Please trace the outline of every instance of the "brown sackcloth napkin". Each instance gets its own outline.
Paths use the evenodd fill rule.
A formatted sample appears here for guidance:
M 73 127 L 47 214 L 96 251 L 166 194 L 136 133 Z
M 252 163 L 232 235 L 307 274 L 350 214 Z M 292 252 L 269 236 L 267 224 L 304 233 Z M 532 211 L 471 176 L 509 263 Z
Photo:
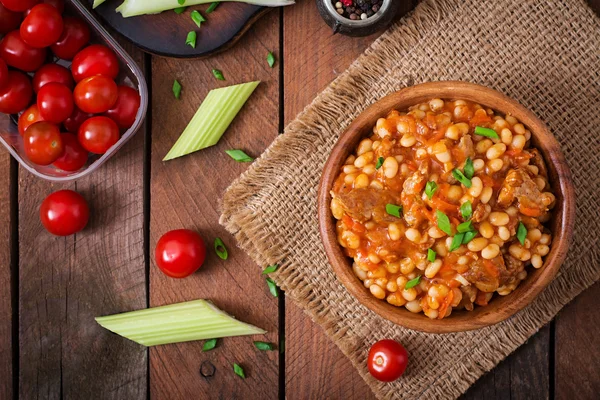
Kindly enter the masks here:
M 598 239 L 600 220 L 600 21 L 583 0 L 514 0 L 492 1 L 470 0 L 429 0 L 421 3 L 412 15 L 400 21 L 386 32 L 295 119 L 256 162 L 224 194 L 221 222 L 236 238 L 240 246 L 262 267 L 276 262 L 281 265 L 273 280 L 321 326 L 352 362 L 379 398 L 456 398 L 479 378 L 522 344 L 580 292 L 600 278 Z M 546 122 L 558 139 L 572 170 L 577 198 L 577 220 L 568 258 L 556 279 L 530 306 L 503 323 L 471 332 L 441 335 L 425 334 L 396 326 L 365 308 L 344 289 L 329 265 L 320 240 L 317 218 L 317 191 L 322 168 L 337 138 L 363 109 L 384 96 L 409 85 L 432 80 L 465 80 L 492 87 L 519 101 Z M 365 362 L 370 344 L 381 338 L 395 338 L 406 346 L 410 354 L 410 366 L 402 379 L 386 384 L 375 381 L 368 373 Z

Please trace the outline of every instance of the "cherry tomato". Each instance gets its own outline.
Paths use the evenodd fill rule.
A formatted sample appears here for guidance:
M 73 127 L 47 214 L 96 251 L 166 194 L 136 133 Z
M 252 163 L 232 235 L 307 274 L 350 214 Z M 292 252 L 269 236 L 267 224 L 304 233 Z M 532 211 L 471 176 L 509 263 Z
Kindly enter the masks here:
M 200 268 L 204 262 L 206 254 L 206 247 L 204 242 L 200 235 L 194 231 L 185 229 L 180 229 L 167 232 L 159 240 L 156 246 L 155 253 L 155 259 L 158 266 L 165 275 L 175 278 L 183 278 L 190 275 Z
M 67 68 L 57 64 L 46 64 L 41 67 L 34 75 L 32 82 L 34 92 L 38 93 L 41 87 L 48 83 L 53 82 L 60 83 L 66 86 L 72 91 L 74 88 L 74 82 L 70 72 Z
M 42 203 L 40 207 L 40 219 L 45 228 L 52 234 L 58 236 L 68 236 L 74 234 L 83 230 L 87 224 L 89 220 L 90 211 L 87 202 L 79 193 L 69 190 L 60 190 L 49 195 Z
M 118 60 L 114 52 L 104 45 L 91 45 L 80 51 L 73 59 L 71 68 L 73 76 L 76 82 L 79 82 L 86 78 L 98 75 L 103 75 L 112 79 L 116 78 L 119 72 L 119 65 Z
M 137 90 L 127 86 L 120 85 L 118 88 L 118 97 L 114 106 L 104 114 L 114 120 L 120 128 L 125 129 L 129 128 L 134 124 L 140 104 L 140 96 Z
M 38 2 L 50 5 L 54 7 L 58 10 L 58 12 L 62 14 L 64 10 L 65 6 L 64 1 L 62 0 L 43 0 Z M 32 9 L 31 7 L 30 9 L 26 10 L 24 14 L 25 17 L 29 14 Z
M 1 59 L 0 60 L 0 89 L 2 89 L 9 82 L 8 69 L 8 68 L 5 62 Z
M 8 9 L 0 3 L 0 35 L 5 34 L 13 30 L 18 29 L 22 19 L 22 14 L 19 12 L 15 12 Z
M 381 340 L 372 345 L 368 357 L 368 369 L 372 376 L 377 379 L 384 382 L 390 382 L 399 378 L 404 372 L 407 366 L 408 360 L 408 353 L 402 345 L 393 340 L 385 339 L 387 340 Z
M 4 87 L 0 89 L 0 113 L 11 114 L 16 114 L 25 109 L 30 104 L 33 92 L 29 77 L 20 71 L 8 71 L 8 83 Z
M 66 119 L 63 123 L 64 126 L 67 131 L 77 134 L 80 126 L 86 120 L 92 117 L 94 114 L 85 113 L 80 110 L 75 105 L 73 112 L 70 117 Z
M 35 123 L 28 127 L 23 137 L 25 153 L 32 162 L 39 165 L 50 165 L 59 158 L 63 151 L 63 143 L 60 135 L 60 131 L 56 125 L 45 121 Z
M 35 48 L 28 45 L 21 39 L 19 31 L 15 30 L 10 32 L 4 37 L 0 43 L 0 56 L 6 63 L 8 65 L 26 72 L 31 72 L 35 71 L 41 67 L 45 61 L 47 53 L 46 49 Z
M 97 75 L 85 79 L 79 82 L 75 88 L 74 93 L 75 104 L 84 112 L 96 114 L 106 112 L 114 106 L 118 97 L 118 89 L 116 83 L 111 79 L 101 75 Z
M 0 0 L 0 4 L 1 2 L 8 10 L 19 12 L 23 12 L 37 4 L 40 0 Z
M 119 139 L 119 129 L 115 122 L 110 119 L 110 118 L 102 116 L 95 116 L 83 122 L 78 131 L 78 139 L 82 146 L 89 152 L 97 154 L 105 154 Z
M 57 42 L 50 47 L 53 53 L 59 58 L 67 60 L 72 60 L 75 56 L 90 40 L 90 30 L 86 23 L 82 19 L 73 17 L 64 17 L 63 22 L 63 31 Z
M 64 150 L 60 157 L 52 164 L 63 171 L 76 171 L 82 168 L 86 164 L 88 157 L 88 152 L 83 148 L 74 134 L 70 133 L 61 133 L 61 137 L 63 144 Z
M 70 89 L 61 83 L 52 82 L 43 86 L 38 93 L 37 102 L 40 114 L 44 120 L 58 124 L 70 117 L 74 109 L 73 95 Z
M 33 124 L 37 122 L 43 121 L 43 118 L 39 115 L 39 110 L 36 103 L 27 108 L 19 117 L 18 122 L 18 129 L 21 136 L 23 136 L 28 127 Z
M 61 35 L 63 28 L 63 20 L 59 11 L 54 7 L 48 4 L 38 4 L 32 8 L 21 24 L 20 29 L 20 35 L 24 42 L 33 47 L 40 48 L 48 47 L 56 42 Z

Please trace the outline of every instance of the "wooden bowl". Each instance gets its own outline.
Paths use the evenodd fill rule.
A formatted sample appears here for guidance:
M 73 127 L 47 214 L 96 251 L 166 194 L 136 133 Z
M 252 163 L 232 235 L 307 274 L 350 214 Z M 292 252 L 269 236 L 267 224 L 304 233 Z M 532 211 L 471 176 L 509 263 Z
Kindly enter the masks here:
M 545 124 L 531 112 L 517 102 L 492 89 L 467 82 L 448 81 L 426 83 L 407 88 L 387 96 L 371 106 L 358 116 L 341 136 L 333 149 L 322 174 L 318 197 L 318 214 L 321 237 L 329 260 L 338 278 L 352 295 L 368 308 L 383 317 L 406 328 L 433 333 L 447 333 L 477 329 L 503 321 L 525 307 L 552 281 L 565 258 L 572 234 L 575 215 L 575 197 L 571 174 L 558 143 Z M 476 306 L 473 311 L 459 310 L 452 313 L 450 317 L 439 320 L 431 320 L 422 313 L 414 314 L 402 307 L 396 307 L 374 297 L 352 271 L 350 258 L 345 256 L 337 240 L 335 222 L 330 209 L 331 196 L 330 191 L 344 161 L 355 149 L 361 139 L 372 135 L 372 129 L 378 118 L 384 117 L 392 109 L 402 111 L 413 105 L 434 98 L 471 100 L 503 114 L 511 114 L 530 129 L 532 136 L 532 144 L 542 153 L 548 169 L 549 181 L 556 196 L 556 203 L 551 220 L 546 225 L 551 229 L 553 239 L 550 251 L 544 260 L 544 265 L 541 269 L 528 268 L 528 277 L 508 296 L 495 296 L 487 307 Z

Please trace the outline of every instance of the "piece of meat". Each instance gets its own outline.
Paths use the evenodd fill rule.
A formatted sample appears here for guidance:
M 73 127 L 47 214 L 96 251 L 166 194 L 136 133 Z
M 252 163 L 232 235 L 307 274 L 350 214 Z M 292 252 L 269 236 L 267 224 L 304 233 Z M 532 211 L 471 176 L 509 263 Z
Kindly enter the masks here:
M 530 160 L 530 164 L 534 165 L 538 167 L 538 174 L 543 177 L 546 178 L 548 177 L 548 174 L 546 166 L 542 156 L 538 149 L 533 148 L 535 149 L 528 150 L 530 151 L 528 152 L 532 154 L 532 158 Z
M 386 212 L 386 204 L 399 204 L 398 199 L 389 190 L 380 190 L 369 188 L 361 188 L 359 189 L 353 189 L 346 193 L 334 193 L 333 196 L 338 199 L 345 212 L 355 220 L 360 222 L 364 222 L 372 218 L 374 222 L 382 222 L 380 221 L 393 222 L 398 221 L 398 218 L 391 215 Z
M 461 275 L 478 289 L 484 292 L 489 293 L 494 292 L 500 285 L 500 276 L 506 269 L 504 264 L 504 260 L 501 255 L 491 260 L 480 258 L 471 264 L 468 270 Z
M 516 200 L 519 211 L 524 215 L 536 217 L 541 215 L 548 210 L 542 202 L 542 194 L 533 180 L 525 170 L 518 168 L 509 171 L 499 193 L 497 205 L 504 208 L 508 207 Z
M 505 269 L 500 271 L 500 286 L 504 286 L 515 282 L 517 276 L 520 272 L 524 270 L 525 266 L 524 262 L 517 259 L 508 253 L 503 255 L 504 259 Z
M 413 195 L 419 195 L 423 190 L 428 178 L 429 172 L 429 163 L 422 163 L 418 170 L 416 171 L 404 181 L 402 195 L 403 198 L 407 198 Z
M 475 152 L 473 142 L 471 138 L 471 135 L 465 135 L 463 136 L 462 136 L 459 142 L 458 147 L 464 154 L 465 158 L 469 157 L 474 158 L 475 154 Z
M 480 222 L 484 220 L 488 217 L 491 212 L 491 206 L 487 204 L 479 203 L 478 203 L 473 212 L 472 219 L 473 222 Z

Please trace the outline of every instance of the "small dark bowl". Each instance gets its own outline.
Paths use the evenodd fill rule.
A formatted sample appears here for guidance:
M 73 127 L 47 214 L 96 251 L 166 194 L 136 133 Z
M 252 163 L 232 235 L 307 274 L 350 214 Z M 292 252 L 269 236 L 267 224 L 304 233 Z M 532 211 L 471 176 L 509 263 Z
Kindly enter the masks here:
M 384 0 L 379 11 L 365 20 L 351 20 L 338 14 L 331 0 L 316 0 L 317 7 L 321 16 L 330 27 L 332 27 L 334 33 L 338 33 L 349 36 L 367 36 L 388 27 L 400 9 L 401 4 L 401 0 Z

